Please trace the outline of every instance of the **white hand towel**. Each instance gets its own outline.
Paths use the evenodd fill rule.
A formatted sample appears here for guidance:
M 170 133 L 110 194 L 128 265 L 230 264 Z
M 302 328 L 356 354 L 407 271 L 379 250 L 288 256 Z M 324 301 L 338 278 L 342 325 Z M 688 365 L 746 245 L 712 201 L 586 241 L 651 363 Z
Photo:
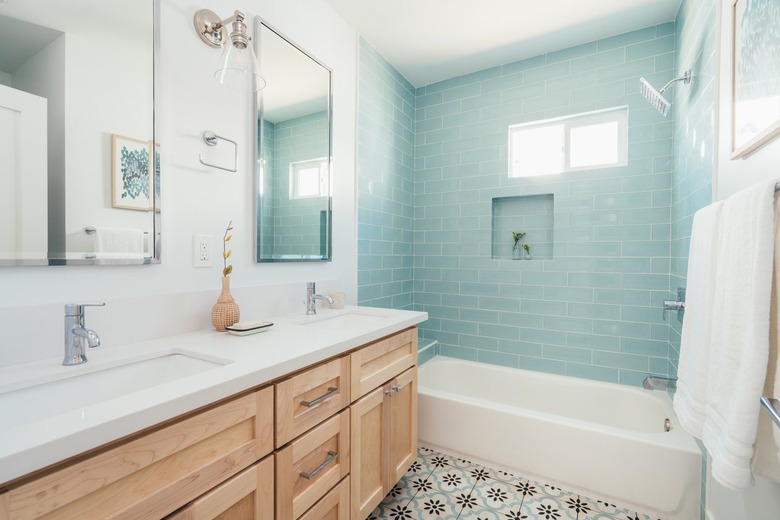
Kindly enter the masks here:
M 713 300 L 712 331 L 703 441 L 712 458 L 712 474 L 718 482 L 731 489 L 742 489 L 751 485 L 752 477 L 750 466 L 757 429 L 761 395 L 765 380 L 768 356 L 769 316 L 774 244 L 774 183 L 766 182 L 743 190 L 725 200 L 721 214 L 721 231 L 718 249 L 717 278 Z
M 712 324 L 712 304 L 716 279 L 718 237 L 720 233 L 720 219 L 723 202 L 719 201 L 703 208 L 694 215 L 691 235 L 687 277 L 686 308 L 682 329 L 677 388 L 673 402 L 675 411 L 683 428 L 696 437 L 701 438 L 704 423 L 707 392 Z
M 95 231 L 95 253 L 127 253 L 137 255 L 143 255 L 144 251 L 144 234 L 141 229 L 127 228 L 115 228 L 97 227 Z
M 780 212 L 777 207 L 777 196 L 776 194 L 774 264 L 770 314 L 770 326 L 769 349 L 766 380 L 764 386 L 763 395 L 780 399 L 780 354 L 778 350 L 780 343 L 780 327 L 778 322 L 780 306 Z M 755 446 L 754 469 L 757 473 L 780 483 L 780 426 L 776 425 L 769 414 L 762 410 L 759 416 L 758 432 Z

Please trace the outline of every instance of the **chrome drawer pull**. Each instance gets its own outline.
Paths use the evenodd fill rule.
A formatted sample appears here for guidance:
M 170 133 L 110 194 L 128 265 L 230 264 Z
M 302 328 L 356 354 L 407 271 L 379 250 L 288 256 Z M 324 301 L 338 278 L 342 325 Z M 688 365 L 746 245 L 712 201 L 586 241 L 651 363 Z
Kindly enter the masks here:
M 338 458 L 338 453 L 333 451 L 328 450 L 328 458 L 319 466 L 311 472 L 300 472 L 300 476 L 308 480 L 312 479 L 323 470 L 330 464 L 334 462 Z
M 300 405 L 311 408 L 319 404 L 325 400 L 339 393 L 339 388 L 329 387 L 327 392 L 323 395 L 311 401 L 300 401 Z
M 400 393 L 402 388 L 402 385 L 400 384 L 396 384 L 396 385 L 392 387 L 397 393 Z

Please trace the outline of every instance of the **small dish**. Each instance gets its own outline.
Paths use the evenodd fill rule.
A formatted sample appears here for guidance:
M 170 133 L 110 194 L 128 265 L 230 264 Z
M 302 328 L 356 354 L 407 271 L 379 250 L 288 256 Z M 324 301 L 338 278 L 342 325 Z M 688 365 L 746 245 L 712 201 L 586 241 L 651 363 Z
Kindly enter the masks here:
M 263 321 L 252 321 L 250 322 L 239 322 L 225 328 L 229 333 L 234 335 L 241 336 L 249 335 L 267 331 L 274 323 Z

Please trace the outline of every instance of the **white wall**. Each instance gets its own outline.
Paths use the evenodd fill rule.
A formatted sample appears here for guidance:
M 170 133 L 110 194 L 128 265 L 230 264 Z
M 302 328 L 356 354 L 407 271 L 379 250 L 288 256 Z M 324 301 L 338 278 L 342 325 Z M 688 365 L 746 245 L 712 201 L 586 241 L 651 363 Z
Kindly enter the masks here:
M 731 1 L 721 1 L 721 29 L 719 65 L 720 69 L 719 95 L 718 156 L 717 172 L 714 184 L 713 196 L 714 200 L 721 200 L 754 183 L 780 177 L 780 139 L 775 139 L 744 159 L 731 160 L 730 136 L 731 122 L 731 42 L 730 38 L 731 16 Z M 708 467 L 707 511 L 711 520 L 775 520 L 780 510 L 780 485 L 757 475 L 755 485 L 743 491 L 734 491 L 723 487 L 714 480 Z
M 62 303 L 110 299 L 107 308 L 90 310 L 87 322 L 99 332 L 106 346 L 192 328 L 209 327 L 209 310 L 220 291 L 221 261 L 212 268 L 196 269 L 192 266 L 192 234 L 213 234 L 216 247 L 228 221 L 234 220 L 232 286 L 243 310 L 242 319 L 255 319 L 273 313 L 304 312 L 303 299 L 306 281 L 317 281 L 321 292 L 341 290 L 347 293 L 348 303 L 356 301 L 355 132 L 356 42 L 354 31 L 321 0 L 256 1 L 245 5 L 213 0 L 194 5 L 186 0 L 163 0 L 161 8 L 162 42 L 160 71 L 162 87 L 158 95 L 159 139 L 162 145 L 162 264 L 149 266 L 0 267 L 0 328 L 7 332 L 0 340 L 0 365 L 62 354 Z M 212 72 L 221 53 L 203 44 L 193 30 L 192 19 L 195 9 L 208 8 L 228 17 L 234 8 L 251 8 L 262 17 L 333 70 L 334 103 L 333 174 L 334 212 L 333 261 L 328 263 L 255 264 L 253 260 L 253 202 L 252 127 L 255 123 L 248 96 L 239 96 L 215 83 Z M 232 174 L 201 166 L 197 155 L 206 148 L 199 135 L 207 128 L 239 142 L 239 172 Z

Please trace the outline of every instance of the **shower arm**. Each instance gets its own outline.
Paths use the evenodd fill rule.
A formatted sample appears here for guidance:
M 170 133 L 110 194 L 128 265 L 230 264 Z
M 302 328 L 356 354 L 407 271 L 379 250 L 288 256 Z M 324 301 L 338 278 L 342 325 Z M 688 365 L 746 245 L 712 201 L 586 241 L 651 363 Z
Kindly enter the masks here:
M 658 91 L 659 94 L 663 93 L 666 90 L 673 84 L 676 82 L 681 81 L 686 85 L 690 83 L 692 77 L 692 73 L 690 69 L 685 72 L 683 76 L 673 79 L 668 82 L 660 89 Z

